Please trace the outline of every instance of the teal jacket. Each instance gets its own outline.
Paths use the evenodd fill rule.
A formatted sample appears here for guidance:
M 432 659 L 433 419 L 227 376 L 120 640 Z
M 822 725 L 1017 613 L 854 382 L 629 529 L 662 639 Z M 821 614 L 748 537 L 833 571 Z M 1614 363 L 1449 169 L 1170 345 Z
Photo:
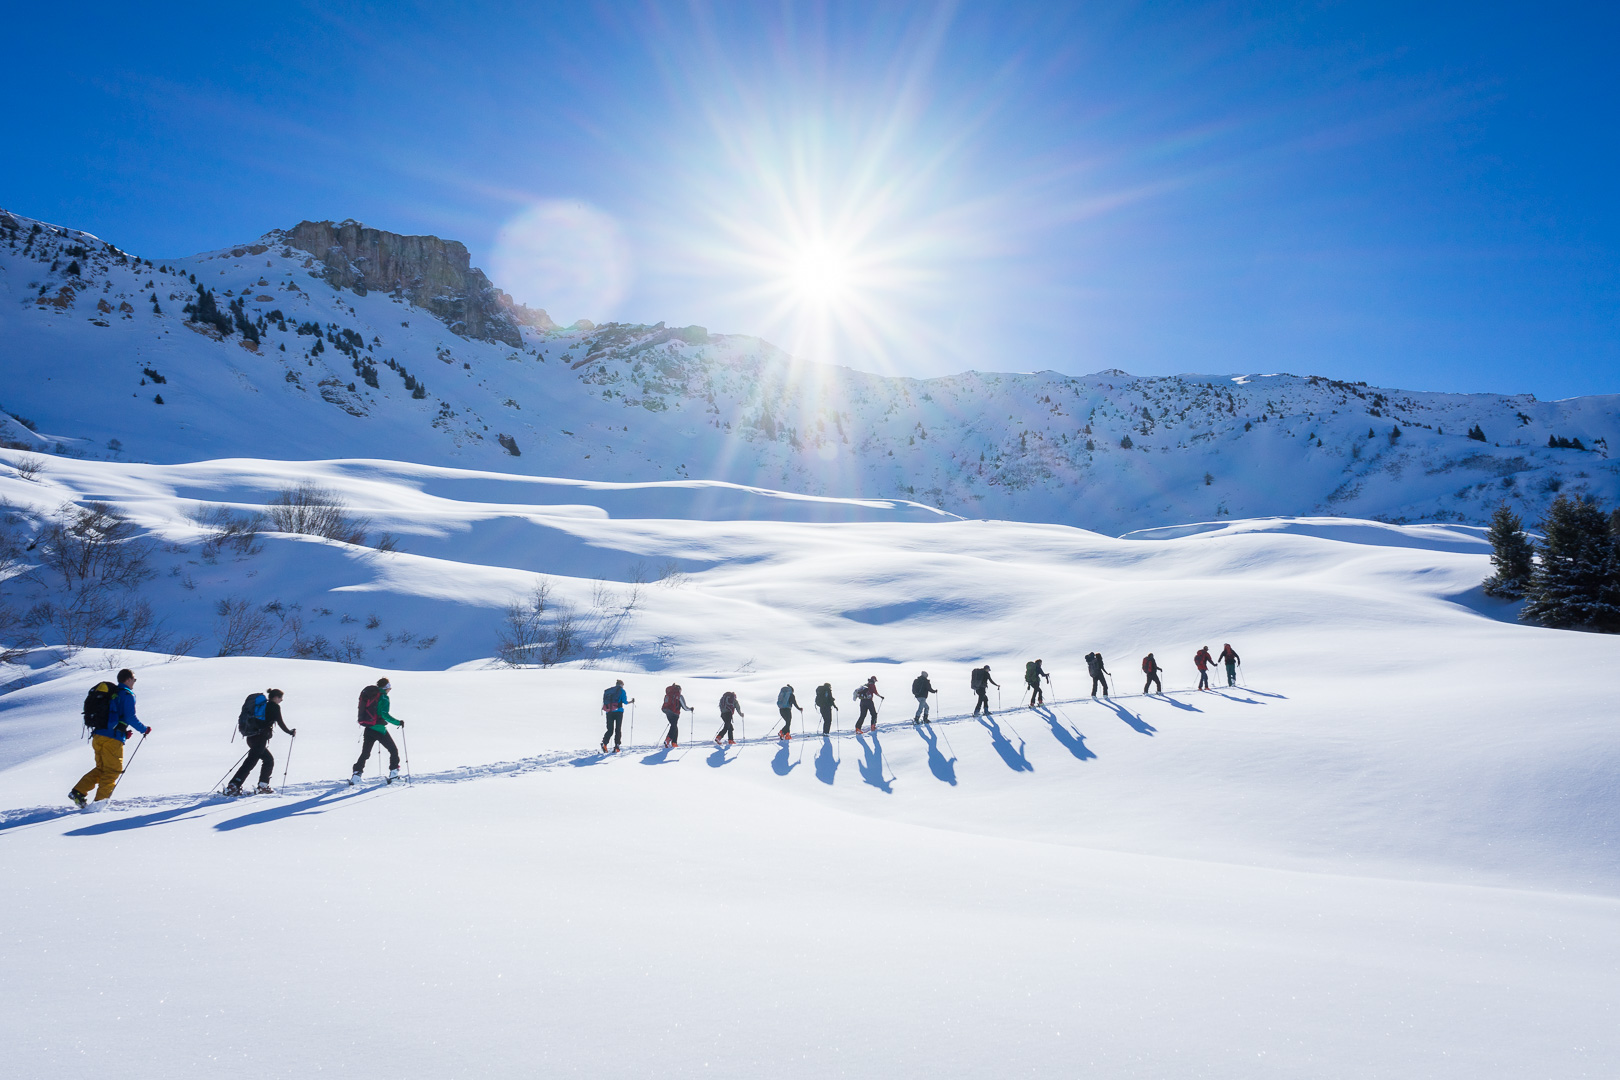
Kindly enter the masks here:
M 379 719 L 378 723 L 367 726 L 376 731 L 385 731 L 387 723 L 402 726 L 402 722 L 392 717 L 389 711 L 389 699 L 386 692 L 379 695 L 376 704 L 376 713 Z

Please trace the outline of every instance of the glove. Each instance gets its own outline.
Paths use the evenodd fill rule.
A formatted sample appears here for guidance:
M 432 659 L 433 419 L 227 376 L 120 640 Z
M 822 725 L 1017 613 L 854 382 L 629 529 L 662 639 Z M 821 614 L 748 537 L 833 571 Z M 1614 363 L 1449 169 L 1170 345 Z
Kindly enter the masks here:
M 398 726 L 402 727 L 405 726 L 405 722 L 401 720 L 402 721 L 398 721 Z
M 155 729 L 149 724 L 146 729 L 143 733 L 143 737 L 152 733 Z
M 296 737 L 297 733 L 297 728 L 293 728 L 290 733 L 292 737 Z

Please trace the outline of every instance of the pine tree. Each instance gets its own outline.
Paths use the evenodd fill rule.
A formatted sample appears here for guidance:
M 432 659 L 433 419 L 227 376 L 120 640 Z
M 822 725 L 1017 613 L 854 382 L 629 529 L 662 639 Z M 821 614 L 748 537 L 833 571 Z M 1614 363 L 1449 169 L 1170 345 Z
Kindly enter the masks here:
M 1487 595 L 1516 600 L 1523 596 L 1534 570 L 1533 548 L 1522 528 L 1522 519 L 1504 502 L 1494 511 L 1487 537 L 1493 548 L 1492 561 L 1497 571 L 1482 584 Z
M 1620 632 L 1620 555 L 1607 518 L 1590 497 L 1576 499 L 1562 494 L 1552 503 L 1542 524 L 1543 538 L 1537 548 L 1539 562 L 1526 590 L 1527 600 L 1519 619 L 1550 627 Z

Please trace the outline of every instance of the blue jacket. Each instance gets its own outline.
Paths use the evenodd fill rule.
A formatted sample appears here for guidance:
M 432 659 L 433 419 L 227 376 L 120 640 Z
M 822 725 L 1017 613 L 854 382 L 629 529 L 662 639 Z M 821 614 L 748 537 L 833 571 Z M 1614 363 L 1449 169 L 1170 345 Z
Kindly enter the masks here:
M 135 696 L 130 688 L 119 684 L 115 696 L 109 705 L 108 722 L 107 728 L 96 730 L 92 734 L 115 739 L 121 743 L 126 742 L 130 727 L 144 734 L 149 730 L 136 716 Z

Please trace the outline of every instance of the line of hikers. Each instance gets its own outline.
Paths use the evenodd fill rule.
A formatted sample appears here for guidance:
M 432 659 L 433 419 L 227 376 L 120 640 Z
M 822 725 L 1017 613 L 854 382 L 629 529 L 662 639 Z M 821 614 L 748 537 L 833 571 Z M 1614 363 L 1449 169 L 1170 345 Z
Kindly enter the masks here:
M 606 727 L 600 744 L 602 753 L 619 753 L 622 742 L 625 707 L 633 702 L 620 679 L 603 693 L 602 709 L 606 716 Z M 669 725 L 662 744 L 665 748 L 678 747 L 681 713 L 695 713 L 678 683 L 666 687 L 660 709 Z M 1236 684 L 1236 668 L 1241 659 L 1229 643 L 1216 658 L 1206 644 L 1194 655 L 1194 663 L 1200 674 L 1199 690 L 1209 690 L 1208 668 L 1218 660 L 1225 664 L 1229 686 Z M 854 731 L 861 734 L 869 717 L 874 731 L 877 725 L 877 701 L 883 700 L 875 674 L 853 692 L 852 699 L 860 705 Z M 731 746 L 737 739 L 733 719 L 746 717 L 735 692 L 727 689 L 719 699 L 721 725 L 712 742 Z M 1001 685 L 992 678 L 989 663 L 971 670 L 970 685 L 976 696 L 972 716 L 991 715 L 988 687 Z M 792 739 L 793 711 L 804 712 L 793 686 L 787 683 L 778 692 L 776 704 L 782 722 L 775 735 L 782 740 Z M 939 693 L 925 670 L 911 683 L 911 692 L 918 704 L 911 721 L 915 724 L 930 723 L 930 696 Z M 1028 705 L 1044 705 L 1043 678 L 1049 687 L 1051 678 L 1039 658 L 1024 665 Z M 815 689 L 814 704 L 822 719 L 822 735 L 832 732 L 834 710 L 839 710 L 831 683 L 823 683 Z M 1092 679 L 1091 697 L 1109 696 L 1108 672 L 1101 653 L 1089 652 L 1084 658 Z M 1163 670 L 1151 652 L 1143 658 L 1141 667 L 1146 677 L 1143 693 L 1163 693 L 1161 674 Z
M 96 803 L 107 801 L 125 771 L 124 749 L 132 729 L 144 737 L 154 730 L 136 716 L 133 670 L 121 668 L 114 683 L 98 682 L 87 694 L 83 709 L 84 725 L 90 734 L 95 764 L 69 791 L 69 800 L 83 810 L 93 789 Z M 255 766 L 260 768 L 256 793 L 274 794 L 270 782 L 276 760 L 267 746 L 277 727 L 294 739 L 298 729 L 286 726 L 281 709 L 285 694 L 278 688 L 248 695 L 238 715 L 237 728 L 249 747 L 223 792 L 236 797 Z M 388 784 L 400 778 L 401 753 L 387 728 L 405 724 L 390 713 L 390 681 L 384 677 L 360 690 L 357 719 L 362 730 L 360 753 L 351 770 L 350 785 L 359 784 L 374 746 L 389 752 Z M 625 707 L 636 700 L 627 696 L 622 678 L 604 692 L 602 708 L 607 720 L 600 750 L 617 753 L 621 746 Z M 1218 662 L 1225 666 L 1228 686 L 1235 685 L 1240 658 L 1229 643 L 1215 656 L 1206 644 L 1194 656 L 1201 691 L 1209 689 L 1209 668 Z M 859 707 L 855 733 L 878 727 L 878 702 L 885 700 L 874 674 L 852 693 Z M 669 725 L 663 746 L 678 747 L 681 712 L 695 713 L 677 683 L 667 687 L 661 709 Z M 746 717 L 735 693 L 727 689 L 718 700 L 722 725 L 712 741 L 732 745 L 737 740 L 733 719 Z M 1000 687 L 987 664 L 972 669 L 969 682 L 976 696 L 972 716 L 991 715 L 988 687 Z M 910 684 L 917 706 L 911 721 L 915 724 L 931 723 L 929 698 L 938 693 L 925 670 Z M 790 683 L 779 690 L 776 703 L 781 720 L 777 738 L 792 739 L 793 711 L 804 712 Z M 1052 679 L 1039 658 L 1025 664 L 1028 706 L 1044 705 L 1043 680 L 1048 687 Z M 817 686 L 813 702 L 822 719 L 822 735 L 830 735 L 837 706 L 831 682 Z M 1102 655 L 1094 651 L 1084 656 L 1092 682 L 1091 696 L 1108 696 L 1108 673 Z M 1151 652 L 1141 661 L 1146 680 L 1143 693 L 1162 693 L 1161 668 Z

